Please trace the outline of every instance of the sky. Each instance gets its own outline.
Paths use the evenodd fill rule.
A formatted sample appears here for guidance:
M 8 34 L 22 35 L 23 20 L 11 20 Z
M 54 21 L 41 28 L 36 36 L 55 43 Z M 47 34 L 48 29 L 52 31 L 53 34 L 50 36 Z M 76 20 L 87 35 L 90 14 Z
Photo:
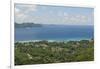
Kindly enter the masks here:
M 15 9 L 14 7 L 15 12 L 14 21 L 17 23 L 29 23 L 44 24 L 59 24 L 74 25 L 93 25 L 94 19 L 94 10 L 93 8 L 77 7 L 61 6 L 46 5 L 30 4 L 15 4 Z

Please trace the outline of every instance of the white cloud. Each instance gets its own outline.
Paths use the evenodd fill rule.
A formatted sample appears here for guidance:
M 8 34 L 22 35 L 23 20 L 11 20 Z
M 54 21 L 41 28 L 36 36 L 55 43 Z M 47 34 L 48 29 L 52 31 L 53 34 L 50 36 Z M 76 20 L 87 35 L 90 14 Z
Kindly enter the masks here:
M 30 18 L 29 13 L 33 12 L 37 10 L 36 7 L 38 6 L 34 5 L 15 5 L 15 22 L 21 23 L 30 21 L 26 19 L 29 19 Z M 31 22 L 31 19 L 30 20 Z
M 20 12 L 20 9 L 16 8 L 15 7 L 15 12 Z
M 37 6 L 38 5 L 28 5 L 30 4 L 26 5 L 27 4 L 19 5 L 21 4 L 17 5 L 16 6 L 16 7 L 22 9 L 23 12 L 26 13 L 27 13 L 31 11 L 36 11 L 37 9 L 36 10 Z
M 23 20 L 27 17 L 20 9 L 16 8 L 15 9 L 15 22 L 19 22 L 17 23 L 23 22 Z
M 91 21 L 89 19 L 91 18 L 89 16 L 80 14 L 70 15 L 72 14 L 67 14 L 67 16 L 65 16 L 63 21 L 67 23 L 77 24 L 88 23 Z
M 68 13 L 66 12 L 63 13 L 64 16 L 68 16 Z
M 64 11 L 62 11 L 60 10 L 55 13 L 53 10 L 46 10 L 48 11 L 44 13 L 44 11 L 38 11 L 37 6 L 38 5 L 21 5 L 17 4 L 19 5 L 15 5 L 15 22 L 21 23 L 26 22 L 32 22 L 44 24 L 44 23 L 49 24 L 66 24 L 71 25 L 69 24 L 73 25 L 71 24 L 79 25 L 77 24 L 82 25 L 87 25 L 87 23 L 91 24 L 89 23 L 93 24 L 91 23 L 93 19 L 93 15 L 89 14 L 89 15 L 82 14 L 76 13 L 78 14 L 74 14 Z M 40 15 L 38 14 L 34 16 L 33 13 L 36 13 L 34 12 L 43 13 L 43 15 Z M 41 7 L 42 9 L 43 10 L 44 9 L 45 11 L 47 7 Z
M 81 25 L 82 24 L 86 24 L 86 26 L 88 22 L 90 24 L 91 23 L 92 25 L 91 20 L 93 19 L 93 15 L 92 17 L 90 13 L 90 17 L 89 15 L 82 14 L 76 13 L 78 14 L 73 14 L 66 12 L 59 11 L 58 14 L 57 12 L 59 19 L 60 17 L 60 20 L 56 18 L 57 20 L 55 21 L 59 21 L 63 23 L 64 24 L 77 24 Z

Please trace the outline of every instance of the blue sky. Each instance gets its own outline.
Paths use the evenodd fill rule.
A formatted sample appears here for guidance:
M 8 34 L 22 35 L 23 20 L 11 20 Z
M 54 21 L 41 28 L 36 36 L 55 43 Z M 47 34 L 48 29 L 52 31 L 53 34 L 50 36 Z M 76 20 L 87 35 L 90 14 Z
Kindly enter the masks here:
M 92 8 L 86 8 L 76 7 L 60 6 L 41 5 L 33 4 L 34 5 L 30 4 L 15 4 L 15 22 L 19 23 L 23 23 L 30 22 L 42 24 L 59 24 L 74 25 L 93 25 L 94 19 L 93 20 L 94 14 L 94 9 Z

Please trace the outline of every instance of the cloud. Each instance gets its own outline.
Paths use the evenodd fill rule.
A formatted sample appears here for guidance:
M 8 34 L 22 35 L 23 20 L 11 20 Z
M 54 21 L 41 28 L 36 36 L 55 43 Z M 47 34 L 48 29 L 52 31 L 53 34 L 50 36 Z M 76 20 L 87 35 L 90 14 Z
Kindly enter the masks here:
M 59 21 L 63 23 L 64 24 L 72 24 L 70 25 L 75 24 L 79 25 L 78 24 L 80 25 L 81 24 L 89 24 L 87 23 L 91 24 L 89 23 L 93 24 L 90 22 L 94 19 L 93 18 L 92 14 L 89 15 L 83 14 L 78 13 L 74 14 L 68 12 L 62 11 L 58 11 L 57 13 L 58 17 L 57 15 L 58 19 L 56 18 L 55 17 L 56 21 Z M 59 20 L 59 18 L 60 18 L 60 19 Z
M 38 7 L 35 5 L 22 5 L 19 4 L 15 5 L 15 22 L 21 23 L 30 21 L 26 19 L 29 19 L 31 16 L 28 14 L 32 12 L 32 13 L 37 10 L 36 8 Z
M 87 23 L 91 22 L 91 20 L 90 16 L 81 14 L 69 14 L 65 15 L 64 13 L 64 17 L 63 22 L 73 24 L 78 24 Z
M 38 10 L 37 9 L 37 5 L 31 5 L 27 4 L 29 5 L 25 4 L 21 5 L 22 4 L 19 4 L 15 6 L 20 9 L 21 9 L 23 13 L 28 13 L 34 11 Z
M 24 21 L 27 16 L 27 15 L 23 13 L 20 9 L 16 8 L 15 9 L 15 22 L 18 22 L 19 23 Z
M 65 10 L 59 10 L 59 8 L 56 9 L 55 7 L 55 9 L 51 9 L 49 10 L 47 6 L 43 7 L 45 6 L 35 5 L 28 5 L 30 4 L 26 5 L 27 4 L 23 5 L 18 4 L 16 5 L 15 6 L 15 22 L 21 23 L 28 22 L 32 22 L 44 24 L 61 24 L 74 25 L 72 24 L 79 25 L 85 25 L 94 24 L 90 22 L 93 22 L 93 16 L 92 11 L 87 13 L 87 12 L 80 11 L 83 13 L 78 13 L 77 11 L 77 13 L 73 11 L 68 12 Z M 57 10 L 57 11 L 54 10 Z

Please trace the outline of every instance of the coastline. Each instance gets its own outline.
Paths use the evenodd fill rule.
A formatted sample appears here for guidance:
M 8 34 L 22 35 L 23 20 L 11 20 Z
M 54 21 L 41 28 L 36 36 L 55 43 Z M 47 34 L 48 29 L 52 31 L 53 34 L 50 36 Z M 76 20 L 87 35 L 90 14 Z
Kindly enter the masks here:
M 89 39 L 72 39 L 60 40 L 25 40 L 19 41 L 15 41 L 15 44 L 17 42 L 22 43 L 35 42 L 43 41 L 54 42 L 63 42 L 74 41 L 78 41 L 85 40 L 89 40 L 89 41 L 93 39 L 91 38 Z

